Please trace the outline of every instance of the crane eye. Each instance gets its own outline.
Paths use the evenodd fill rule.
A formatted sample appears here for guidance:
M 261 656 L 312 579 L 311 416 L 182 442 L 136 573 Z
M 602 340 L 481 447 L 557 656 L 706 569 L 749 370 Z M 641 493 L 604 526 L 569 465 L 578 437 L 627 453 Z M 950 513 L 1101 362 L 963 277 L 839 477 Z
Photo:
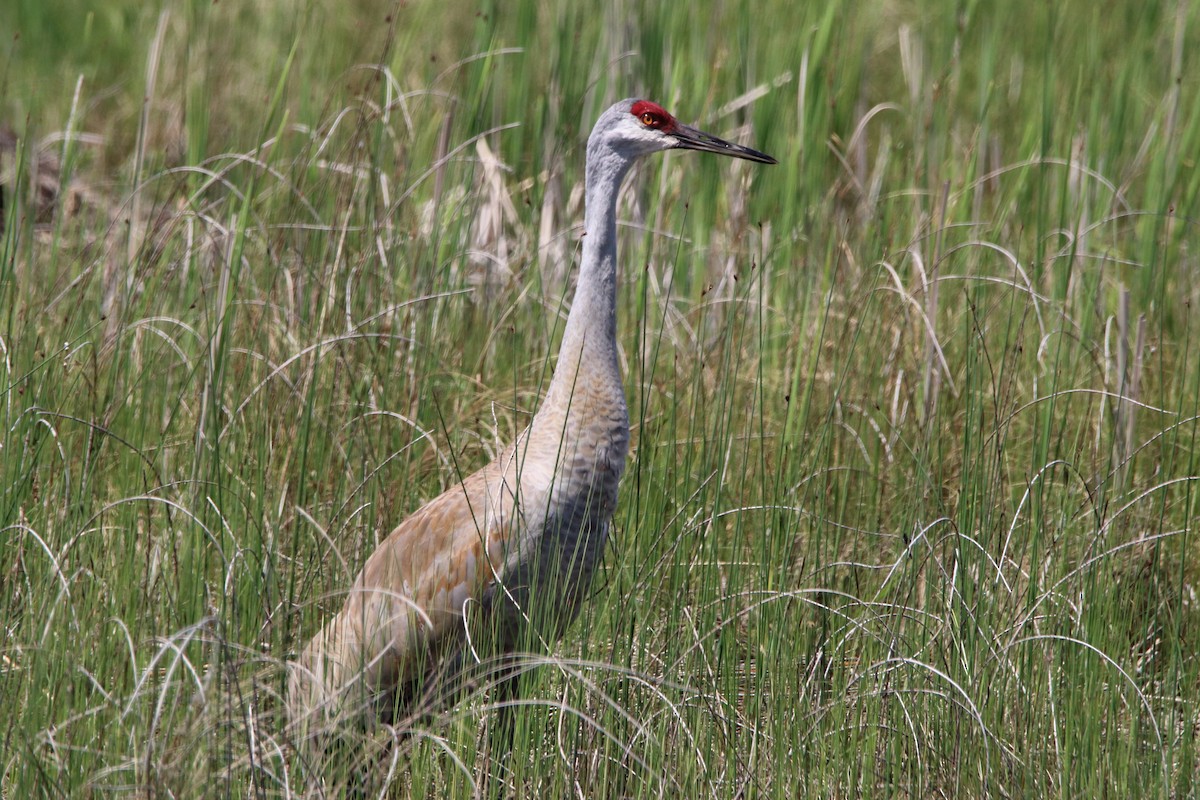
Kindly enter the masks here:
M 651 112 L 646 112 L 642 114 L 641 120 L 643 124 L 649 127 L 658 127 L 659 121 Z

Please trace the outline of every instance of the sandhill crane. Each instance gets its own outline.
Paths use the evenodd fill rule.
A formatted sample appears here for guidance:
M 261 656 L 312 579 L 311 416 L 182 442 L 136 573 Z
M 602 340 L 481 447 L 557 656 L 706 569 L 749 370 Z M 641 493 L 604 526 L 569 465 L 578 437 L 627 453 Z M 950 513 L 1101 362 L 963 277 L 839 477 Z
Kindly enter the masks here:
M 510 652 L 525 642 L 554 641 L 577 615 L 603 551 L 627 455 L 630 431 L 616 340 L 617 243 L 617 198 L 623 179 L 638 157 L 671 149 L 699 150 L 767 164 L 778 163 L 772 157 L 681 124 L 658 104 L 628 98 L 607 109 L 598 120 L 587 143 L 585 231 L 579 280 L 565 327 L 558 362 L 545 397 L 531 423 L 499 458 L 418 509 L 393 530 L 366 562 L 348 594 L 343 609 L 314 636 L 290 670 L 287 705 L 292 721 L 310 731 L 355 720 L 366 723 L 392 710 L 397 690 L 431 679 L 440 664 L 461 660 L 472 631 L 490 630 L 492 653 Z

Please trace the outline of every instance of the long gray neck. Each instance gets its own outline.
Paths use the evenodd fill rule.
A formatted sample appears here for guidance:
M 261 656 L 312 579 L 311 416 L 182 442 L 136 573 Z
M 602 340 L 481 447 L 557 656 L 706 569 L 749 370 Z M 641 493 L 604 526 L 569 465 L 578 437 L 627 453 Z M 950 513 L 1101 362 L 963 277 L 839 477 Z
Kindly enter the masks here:
M 622 393 L 616 343 L 617 237 L 616 226 L 616 200 L 622 182 L 633 162 L 632 158 L 620 154 L 601 141 L 589 142 L 586 181 L 585 234 L 583 241 L 582 264 L 572 307 L 567 320 L 557 365 L 543 407 L 563 407 L 570 402 L 574 388 L 584 376 L 591 382 L 597 379 Z

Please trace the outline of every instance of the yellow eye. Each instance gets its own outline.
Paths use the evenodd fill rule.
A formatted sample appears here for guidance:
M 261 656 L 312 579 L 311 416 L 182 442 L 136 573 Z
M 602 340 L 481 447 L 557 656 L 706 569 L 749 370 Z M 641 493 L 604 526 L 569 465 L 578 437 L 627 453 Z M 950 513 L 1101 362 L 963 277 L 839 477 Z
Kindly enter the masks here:
M 656 121 L 655 117 L 651 113 L 647 112 L 642 115 L 641 120 L 645 126 L 653 126 Z

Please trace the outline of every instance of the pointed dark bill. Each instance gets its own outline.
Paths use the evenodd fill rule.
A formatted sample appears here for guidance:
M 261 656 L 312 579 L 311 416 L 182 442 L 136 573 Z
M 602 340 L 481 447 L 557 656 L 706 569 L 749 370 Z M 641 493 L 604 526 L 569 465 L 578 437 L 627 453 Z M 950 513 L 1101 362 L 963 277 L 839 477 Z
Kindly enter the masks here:
M 709 152 L 752 161 L 765 164 L 778 164 L 776 159 L 759 151 L 723 140 L 717 137 L 678 122 L 672 131 L 668 133 L 677 140 L 676 148 Z

